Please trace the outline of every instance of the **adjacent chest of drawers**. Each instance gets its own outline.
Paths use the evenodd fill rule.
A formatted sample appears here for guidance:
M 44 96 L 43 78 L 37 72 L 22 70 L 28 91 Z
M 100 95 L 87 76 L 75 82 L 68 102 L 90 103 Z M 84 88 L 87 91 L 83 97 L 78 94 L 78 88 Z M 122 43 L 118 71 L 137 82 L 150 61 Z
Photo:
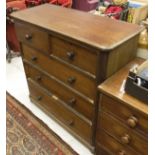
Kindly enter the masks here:
M 57 121 L 77 138 L 91 149 L 94 148 L 96 123 L 98 107 L 98 99 L 97 86 L 104 80 L 115 72 L 124 65 L 135 57 L 137 45 L 138 35 L 141 30 L 140 26 L 128 24 L 124 22 L 114 21 L 110 19 L 96 16 L 86 13 L 47 4 L 17 12 L 12 15 L 15 20 L 15 25 L 18 38 L 21 46 L 22 56 L 30 93 L 31 100 L 44 110 L 48 114 Z
M 96 142 L 97 148 L 97 155 L 147 155 L 148 147 L 148 139 L 147 135 L 148 131 L 148 109 L 147 104 L 140 101 L 129 95 L 124 92 L 124 81 L 128 75 L 129 69 L 135 65 L 141 64 L 144 60 L 136 58 L 136 59 L 119 71 L 114 75 L 108 79 L 102 84 L 99 87 L 100 93 L 101 91 L 100 97 L 99 110 L 97 130 L 97 138 Z

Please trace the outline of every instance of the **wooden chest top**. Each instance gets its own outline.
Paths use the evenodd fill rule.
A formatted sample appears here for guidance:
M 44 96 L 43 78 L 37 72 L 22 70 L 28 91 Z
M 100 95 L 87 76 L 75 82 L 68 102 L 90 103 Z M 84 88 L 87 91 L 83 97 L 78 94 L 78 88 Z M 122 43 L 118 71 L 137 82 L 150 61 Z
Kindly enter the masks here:
M 98 87 L 99 91 L 111 97 L 112 98 L 124 103 L 127 105 L 132 107 L 140 111 L 146 115 L 148 115 L 148 105 L 137 99 L 136 98 L 129 95 L 124 91 L 125 81 L 128 75 L 129 69 L 136 65 L 140 65 L 143 61 L 144 63 L 144 59 L 138 58 L 136 58 L 136 59 L 132 61 L 127 65 L 123 68 L 108 79 Z
M 137 25 L 132 24 L 116 20 L 110 19 L 106 17 L 102 17 L 93 15 L 85 12 L 75 10 L 49 4 L 45 4 L 43 5 L 15 12 L 12 15 L 13 18 L 33 24 L 50 31 L 53 32 L 60 34 L 80 42 L 94 47 L 99 49 L 103 51 L 107 51 L 112 49 L 118 46 L 124 42 L 128 40 L 139 33 L 143 28 Z

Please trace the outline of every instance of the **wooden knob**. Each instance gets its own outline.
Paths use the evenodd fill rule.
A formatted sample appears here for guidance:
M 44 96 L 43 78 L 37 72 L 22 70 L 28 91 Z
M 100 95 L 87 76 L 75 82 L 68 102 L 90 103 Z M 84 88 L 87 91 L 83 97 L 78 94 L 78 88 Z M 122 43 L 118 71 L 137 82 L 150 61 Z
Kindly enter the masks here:
M 67 120 L 67 125 L 72 126 L 74 125 L 74 121 L 73 120 L 69 120 L 68 122 Z
M 76 99 L 74 98 L 73 98 L 68 101 L 69 105 L 73 107 L 73 105 L 74 107 L 76 103 Z
M 136 117 L 132 116 L 128 118 L 130 119 L 127 120 L 127 124 L 132 128 L 136 127 L 137 123 L 138 123 L 138 119 Z
M 42 100 L 42 96 L 38 96 L 37 99 L 38 101 Z
M 121 142 L 124 144 L 129 144 L 129 143 L 131 139 L 129 135 L 127 134 L 125 134 L 125 135 L 121 137 Z
M 36 76 L 36 80 L 39 81 L 43 80 L 41 79 L 43 78 L 39 75 L 40 76 Z
M 117 154 L 120 155 L 126 155 L 126 151 L 122 150 Z
M 73 52 L 67 52 L 67 57 L 69 60 L 73 60 L 75 55 L 75 53 Z
M 32 38 L 32 34 L 26 34 L 25 37 L 26 40 L 31 40 Z
M 67 80 L 68 83 L 71 84 L 75 83 L 76 79 L 75 77 L 69 77 Z
M 35 57 L 34 55 L 31 59 L 32 61 L 36 61 L 37 59 L 36 55 Z

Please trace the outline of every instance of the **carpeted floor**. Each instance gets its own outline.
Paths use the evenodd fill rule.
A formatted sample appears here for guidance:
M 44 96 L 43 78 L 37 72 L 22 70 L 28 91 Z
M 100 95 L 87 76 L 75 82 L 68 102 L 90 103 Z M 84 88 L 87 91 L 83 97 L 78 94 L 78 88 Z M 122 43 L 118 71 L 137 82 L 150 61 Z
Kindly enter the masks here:
M 37 118 L 27 109 L 20 103 L 8 94 L 7 95 L 6 103 L 7 109 L 6 120 L 7 120 L 6 124 L 7 128 L 7 155 L 77 155 L 77 153 L 75 152 L 64 142 L 53 132 L 40 120 Z

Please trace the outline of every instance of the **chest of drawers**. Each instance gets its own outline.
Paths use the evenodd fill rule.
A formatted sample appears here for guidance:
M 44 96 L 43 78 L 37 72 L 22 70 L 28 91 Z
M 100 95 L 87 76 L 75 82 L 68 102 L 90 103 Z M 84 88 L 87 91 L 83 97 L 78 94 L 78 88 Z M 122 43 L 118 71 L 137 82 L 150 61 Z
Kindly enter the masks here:
M 147 155 L 148 147 L 148 139 L 147 135 L 148 131 L 148 109 L 147 104 L 140 101 L 124 92 L 124 81 L 128 75 L 129 69 L 135 65 L 141 64 L 144 60 L 137 58 L 131 62 L 99 86 L 99 89 L 101 93 L 100 96 L 99 110 L 97 130 L 97 138 L 96 142 L 97 148 L 97 155 L 105 155 L 101 152 L 106 151 L 108 155 L 114 154 L 123 155 Z
M 25 71 L 29 87 L 31 100 L 44 110 L 48 114 L 55 119 L 64 127 L 82 142 L 91 149 L 94 149 L 96 125 L 98 106 L 98 97 L 97 86 L 104 80 L 115 72 L 124 65 L 134 58 L 136 54 L 138 35 L 142 28 L 136 25 L 126 24 L 128 23 L 113 20 L 92 15 L 91 14 L 61 7 L 46 4 L 40 6 L 13 13 L 12 16 L 15 20 L 15 25 L 18 39 L 20 43 Z

